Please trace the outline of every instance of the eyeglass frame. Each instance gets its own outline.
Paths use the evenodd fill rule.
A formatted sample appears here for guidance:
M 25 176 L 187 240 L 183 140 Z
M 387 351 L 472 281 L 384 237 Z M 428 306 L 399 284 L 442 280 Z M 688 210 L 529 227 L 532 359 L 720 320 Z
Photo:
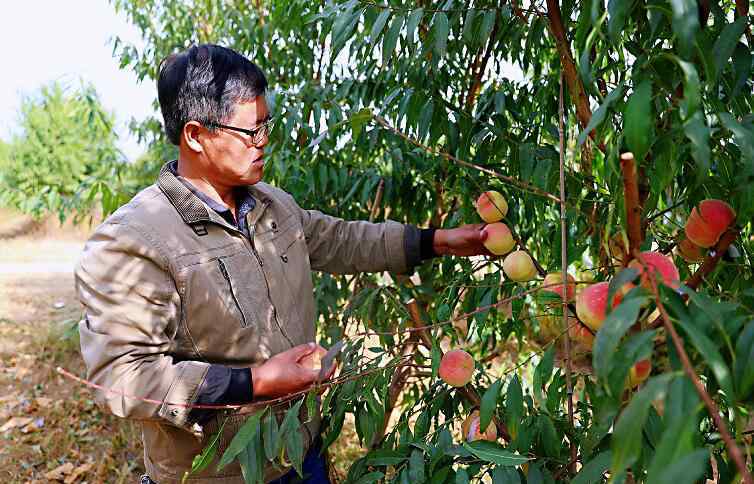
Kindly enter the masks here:
M 239 132 L 245 134 L 250 137 L 253 146 L 258 147 L 262 142 L 261 140 L 257 140 L 256 137 L 260 132 L 264 133 L 263 136 L 269 138 L 274 122 L 274 118 L 272 116 L 268 116 L 263 122 L 254 129 L 250 129 L 227 125 L 220 123 L 210 123 L 209 126 Z

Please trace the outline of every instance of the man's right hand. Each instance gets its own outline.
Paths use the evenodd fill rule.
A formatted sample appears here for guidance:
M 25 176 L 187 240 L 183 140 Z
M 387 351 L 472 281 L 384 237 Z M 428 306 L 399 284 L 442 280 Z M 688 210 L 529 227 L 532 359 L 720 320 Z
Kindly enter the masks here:
M 255 399 L 260 398 L 276 398 L 303 390 L 307 388 L 317 381 L 320 371 L 319 369 L 312 369 L 307 365 L 302 364 L 302 359 L 316 351 L 326 351 L 322 347 L 314 343 L 299 345 L 281 353 L 275 355 L 258 367 L 252 368 L 253 394 Z M 328 378 L 332 375 L 335 369 L 334 363 L 328 374 Z

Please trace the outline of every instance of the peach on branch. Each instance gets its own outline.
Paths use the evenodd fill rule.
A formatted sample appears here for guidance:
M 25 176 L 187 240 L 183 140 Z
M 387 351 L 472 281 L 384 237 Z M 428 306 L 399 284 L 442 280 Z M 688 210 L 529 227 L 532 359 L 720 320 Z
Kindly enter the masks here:
M 554 293 L 562 297 L 563 292 L 562 279 L 562 275 L 561 271 L 556 273 L 550 273 L 545 276 L 543 284 L 543 291 Z M 575 292 L 575 279 L 569 274 L 567 275 L 566 292 L 566 300 L 569 302 L 573 300 Z
M 635 388 L 649 377 L 652 368 L 651 359 L 645 359 L 639 361 L 632 366 L 627 377 L 625 386 L 628 388 Z
M 463 436 L 466 441 L 471 442 L 478 440 L 497 441 L 497 429 L 493 421 L 490 422 L 483 433 L 480 429 L 480 424 L 479 411 L 475 409 L 464 421 L 462 425 L 462 430 Z
M 506 215 L 508 211 L 508 205 L 502 194 L 496 191 L 487 191 L 482 193 L 477 200 L 476 207 L 478 213 L 482 219 L 487 223 L 493 223 L 502 220 Z
M 600 282 L 591 285 L 580 291 L 576 298 L 576 310 L 578 318 L 587 326 L 594 331 L 599 330 L 606 316 L 608 294 L 609 290 L 609 282 Z M 623 297 L 634 285 L 627 283 L 620 289 L 615 292 L 611 306 L 613 308 L 620 304 Z
M 703 261 L 706 251 L 692 242 L 687 238 L 682 238 L 676 248 L 679 256 L 689 263 L 695 263 Z
M 515 246 L 515 241 L 510 230 L 506 224 L 499 222 L 486 225 L 482 230 L 483 233 L 487 233 L 483 243 L 486 248 L 495 255 L 504 255 L 511 251 Z
M 537 271 L 531 258 L 528 253 L 522 250 L 518 250 L 508 255 L 503 262 L 503 269 L 507 277 L 513 281 L 522 282 L 531 280 L 537 275 Z
M 649 277 L 659 278 L 662 283 L 674 289 L 680 287 L 680 274 L 672 259 L 658 252 L 648 251 L 640 253 L 638 257 L 629 263 L 629 267 L 636 269 L 641 276 L 641 282 L 643 287 L 650 289 L 651 285 Z
M 736 216 L 735 211 L 726 203 L 720 200 L 712 199 L 708 199 L 699 203 L 698 207 L 693 208 L 685 226 L 685 232 L 688 239 L 699 247 L 708 248 L 714 246 L 722 234 L 733 222 Z
M 458 349 L 449 351 L 442 357 L 439 368 L 439 377 L 448 384 L 454 387 L 463 387 L 470 381 L 473 373 L 475 364 L 471 355 L 465 351 Z

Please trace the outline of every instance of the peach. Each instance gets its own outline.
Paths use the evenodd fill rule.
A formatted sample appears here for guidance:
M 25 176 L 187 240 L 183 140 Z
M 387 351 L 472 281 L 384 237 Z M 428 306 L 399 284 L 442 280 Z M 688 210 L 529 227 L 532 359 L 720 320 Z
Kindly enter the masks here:
M 706 251 L 692 242 L 688 238 L 684 238 L 677 244 L 677 252 L 687 263 L 695 263 L 703 261 Z
M 487 223 L 493 223 L 502 220 L 506 215 L 508 211 L 508 205 L 502 194 L 496 191 L 487 191 L 482 193 L 477 200 L 476 207 L 478 213 L 482 219 Z
M 680 277 L 679 272 L 672 259 L 658 252 L 648 251 L 640 253 L 638 257 L 630 262 L 628 266 L 637 270 L 641 276 L 641 285 L 649 290 L 652 286 L 648 277 L 659 277 L 662 283 L 674 289 L 680 287 Z
M 485 226 L 481 231 L 487 234 L 487 235 L 483 243 L 486 248 L 495 255 L 504 255 L 511 251 L 515 245 L 515 241 L 510 230 L 506 224 L 500 222 L 496 222 Z
M 736 216 L 735 211 L 726 203 L 720 200 L 709 199 L 701 202 L 698 206 L 693 208 L 685 226 L 685 232 L 688 239 L 699 247 L 708 248 L 714 246 L 722 234 L 733 222 Z
M 598 331 L 606 317 L 607 301 L 609 289 L 609 282 L 600 282 L 591 285 L 583 289 L 576 297 L 576 310 L 579 320 L 594 331 Z M 624 295 L 633 288 L 633 284 L 627 283 L 615 293 L 611 306 L 615 307 L 621 302 Z
M 563 286 L 554 284 L 562 284 L 562 275 L 561 271 L 556 273 L 550 273 L 545 276 L 543 284 L 543 291 L 554 293 L 562 297 L 563 291 Z M 575 279 L 568 273 L 566 287 L 567 301 L 572 301 L 575 293 Z
M 628 388 L 635 388 L 649 377 L 652 368 L 651 359 L 645 359 L 639 361 L 632 366 L 627 377 L 625 385 Z
M 495 424 L 491 421 L 485 431 L 481 432 L 479 427 L 480 425 L 479 410 L 474 410 L 464 421 L 462 425 L 463 438 L 470 442 L 478 440 L 497 441 L 497 430 Z
M 471 355 L 463 350 L 458 349 L 449 351 L 442 357 L 439 368 L 439 377 L 448 384 L 454 387 L 463 387 L 470 381 L 473 373 L 475 364 Z
M 503 269 L 507 277 L 513 281 L 522 282 L 531 280 L 537 275 L 537 271 L 529 254 L 521 249 L 508 255 L 503 262 Z

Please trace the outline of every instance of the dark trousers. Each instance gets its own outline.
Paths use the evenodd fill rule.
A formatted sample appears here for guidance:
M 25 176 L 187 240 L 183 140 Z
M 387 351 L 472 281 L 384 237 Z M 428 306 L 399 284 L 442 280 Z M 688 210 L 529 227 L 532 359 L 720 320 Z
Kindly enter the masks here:
M 324 454 L 320 455 L 322 443 L 321 438 L 318 437 L 308 451 L 304 459 L 303 466 L 304 479 L 302 479 L 294 469 L 280 478 L 273 481 L 268 484 L 294 484 L 298 483 L 307 484 L 331 484 L 328 475 L 327 462 Z M 140 484 L 158 484 L 145 475 L 141 477 Z

